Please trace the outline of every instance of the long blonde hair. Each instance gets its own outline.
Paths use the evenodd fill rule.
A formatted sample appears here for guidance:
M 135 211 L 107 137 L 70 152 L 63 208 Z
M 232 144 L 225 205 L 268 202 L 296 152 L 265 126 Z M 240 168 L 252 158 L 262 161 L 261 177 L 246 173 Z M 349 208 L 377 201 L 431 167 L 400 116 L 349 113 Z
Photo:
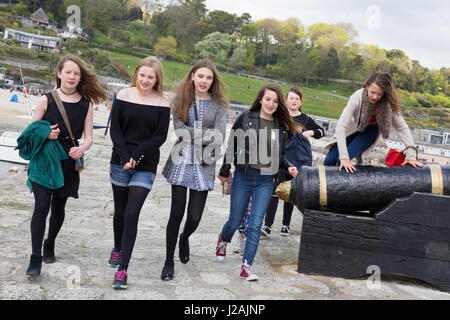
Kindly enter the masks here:
M 195 74 L 198 69 L 203 68 L 207 68 L 213 72 L 213 81 L 208 91 L 211 95 L 211 97 L 228 110 L 229 102 L 225 95 L 225 85 L 219 76 L 215 65 L 210 59 L 202 59 L 197 62 L 191 70 L 174 90 L 174 93 L 178 96 L 179 100 L 177 100 L 173 110 L 174 115 L 186 124 L 189 124 L 189 109 L 195 99 L 195 90 L 194 83 L 191 76 Z
M 78 57 L 72 54 L 68 54 L 61 58 L 58 63 L 56 69 L 58 72 L 62 72 L 64 65 L 67 61 L 71 61 L 78 65 L 80 69 L 81 74 L 80 81 L 76 89 L 79 94 L 83 97 L 92 102 L 98 104 L 103 100 L 107 99 L 107 94 L 98 81 L 95 73 L 88 69 L 83 61 Z M 61 88 L 61 80 L 57 75 L 56 78 L 57 88 Z
M 154 69 L 156 76 L 156 82 L 153 88 L 154 89 L 161 95 L 163 95 L 163 79 L 162 64 L 156 57 L 150 56 L 141 60 L 138 64 L 133 75 L 131 83 L 129 87 L 136 87 L 140 93 L 141 91 L 137 81 L 138 79 L 138 75 L 140 68 L 144 67 L 150 67 Z

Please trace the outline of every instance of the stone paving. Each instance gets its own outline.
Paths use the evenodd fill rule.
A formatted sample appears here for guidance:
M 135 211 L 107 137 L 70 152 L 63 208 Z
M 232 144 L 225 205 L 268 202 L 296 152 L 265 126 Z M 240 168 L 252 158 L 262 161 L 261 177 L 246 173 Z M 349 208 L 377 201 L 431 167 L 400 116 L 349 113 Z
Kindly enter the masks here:
M 111 286 L 116 269 L 106 266 L 113 243 L 113 202 L 109 174 L 109 163 L 111 151 L 111 138 L 102 136 L 103 130 L 95 134 L 95 143 L 86 155 L 86 168 L 81 177 L 80 199 L 69 199 L 66 209 L 66 219 L 56 242 L 55 253 L 58 260 L 52 264 L 43 264 L 41 276 L 30 281 L 25 274 L 31 252 L 30 233 L 30 222 L 34 201 L 26 186 L 26 172 L 11 173 L 9 177 L 0 183 L 0 299 L 41 300 L 65 300 L 69 299 L 98 300 L 166 300 L 228 300 L 247 299 L 251 300 L 352 299 L 382 300 L 387 299 L 429 299 L 450 300 L 450 295 L 417 280 L 400 277 L 382 277 L 380 289 L 369 288 L 367 278 L 347 279 L 301 274 L 296 271 L 302 224 L 302 215 L 295 209 L 291 225 L 292 233 L 290 237 L 281 237 L 278 230 L 281 226 L 282 207 L 280 203 L 271 238 L 261 240 L 253 268 L 260 280 L 256 282 L 247 282 L 239 277 L 241 256 L 232 252 L 232 248 L 236 243 L 238 237 L 234 237 L 225 262 L 216 262 L 215 249 L 218 234 L 228 216 L 229 196 L 222 197 L 220 184 L 216 178 L 215 191 L 209 193 L 206 206 L 200 226 L 190 239 L 191 256 L 189 264 L 183 265 L 178 259 L 178 247 L 175 253 L 175 279 L 166 283 L 159 279 L 165 256 L 165 235 L 170 206 L 170 186 L 161 175 L 162 168 L 173 143 L 170 139 L 164 144 L 156 182 L 141 212 L 136 243 L 129 268 L 128 290 L 116 292 Z

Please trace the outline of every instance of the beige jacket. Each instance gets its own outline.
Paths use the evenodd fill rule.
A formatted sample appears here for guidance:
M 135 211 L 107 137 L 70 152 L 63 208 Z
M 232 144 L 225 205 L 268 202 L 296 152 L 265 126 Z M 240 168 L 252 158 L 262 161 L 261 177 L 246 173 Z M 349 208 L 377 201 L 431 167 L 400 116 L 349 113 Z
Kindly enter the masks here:
M 336 128 L 336 132 L 332 139 L 324 148 L 329 150 L 332 147 L 337 143 L 339 152 L 339 159 L 349 159 L 349 155 L 347 149 L 346 138 L 358 131 L 358 123 L 361 116 L 362 96 L 364 89 L 360 89 L 351 96 L 338 121 Z M 395 129 L 401 140 L 406 146 L 415 146 L 414 141 L 408 126 L 401 115 L 391 112 L 390 123 L 386 125 Z M 416 152 L 411 149 L 405 150 L 406 160 L 416 160 Z M 362 155 L 363 159 L 367 157 L 368 153 L 374 148 L 381 135 L 381 131 L 374 144 L 365 151 Z

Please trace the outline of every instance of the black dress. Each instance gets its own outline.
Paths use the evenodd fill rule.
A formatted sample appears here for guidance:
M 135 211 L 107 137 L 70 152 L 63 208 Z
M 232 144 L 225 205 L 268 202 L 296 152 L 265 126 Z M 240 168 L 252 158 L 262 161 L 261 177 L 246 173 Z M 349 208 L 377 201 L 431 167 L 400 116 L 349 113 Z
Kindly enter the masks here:
M 82 97 L 81 100 L 75 103 L 63 102 L 63 104 L 67 114 L 73 134 L 76 140 L 80 139 L 84 131 L 84 122 L 89 109 L 89 101 Z M 47 110 L 42 120 L 48 120 L 52 125 L 57 124 L 59 129 L 61 130 L 58 139 L 66 152 L 68 153 L 73 146 L 70 136 L 60 112 L 50 92 L 46 93 L 48 101 Z M 54 191 L 55 193 L 59 193 L 59 197 L 69 197 L 78 198 L 78 192 L 80 180 L 79 173 L 75 169 L 75 160 L 70 157 L 68 159 L 61 161 L 64 178 L 64 186 Z

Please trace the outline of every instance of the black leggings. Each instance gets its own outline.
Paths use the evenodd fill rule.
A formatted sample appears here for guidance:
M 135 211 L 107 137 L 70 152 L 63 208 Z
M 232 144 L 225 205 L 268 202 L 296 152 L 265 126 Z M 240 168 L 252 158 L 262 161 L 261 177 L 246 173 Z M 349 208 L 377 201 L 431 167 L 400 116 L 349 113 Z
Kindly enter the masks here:
M 150 190 L 146 188 L 134 186 L 130 187 L 123 187 L 112 184 L 115 211 L 114 212 L 113 224 L 114 234 L 114 245 L 116 250 L 122 250 L 120 258 L 120 263 L 119 270 L 127 270 L 136 239 L 140 212 L 143 205 Z
M 61 197 L 58 193 L 31 181 L 32 188 L 35 200 L 35 205 L 30 227 L 31 229 L 32 254 L 36 256 L 42 256 L 42 244 L 45 232 L 47 215 L 51 208 L 51 214 L 49 224 L 49 228 L 47 242 L 50 247 L 54 247 L 55 240 L 63 224 L 65 216 L 65 206 L 67 201 L 67 197 Z
M 271 227 L 274 222 L 275 216 L 278 206 L 279 198 L 275 192 L 279 184 L 285 181 L 291 180 L 292 178 L 290 175 L 285 173 L 281 169 L 277 176 L 276 180 L 274 184 L 272 195 L 269 205 L 266 212 L 265 221 L 264 225 Z M 289 202 L 284 202 L 283 213 L 283 218 L 282 225 L 290 226 L 290 224 L 293 211 L 295 205 Z
M 166 232 L 166 259 L 165 263 L 169 265 L 173 265 L 174 253 L 178 238 L 180 225 L 184 216 L 185 208 L 186 206 L 187 188 L 182 186 L 172 185 L 172 192 L 171 209 Z M 208 191 L 198 191 L 189 189 L 189 200 L 187 212 L 187 217 L 181 237 L 186 240 L 192 235 L 197 228 L 200 222 L 204 209 L 207 198 Z

